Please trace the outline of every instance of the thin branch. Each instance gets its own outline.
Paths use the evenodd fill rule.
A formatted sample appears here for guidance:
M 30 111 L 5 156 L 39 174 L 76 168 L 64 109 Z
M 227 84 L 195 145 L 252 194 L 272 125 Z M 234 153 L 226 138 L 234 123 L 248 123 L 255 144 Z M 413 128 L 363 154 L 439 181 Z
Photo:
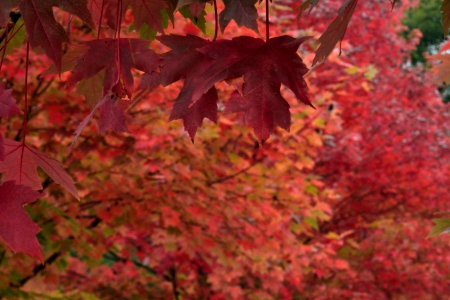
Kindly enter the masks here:
M 215 0 L 213 0 L 214 11 L 215 17 L 215 29 L 213 41 L 215 41 L 217 39 L 218 31 L 218 16 L 217 5 L 217 1 Z

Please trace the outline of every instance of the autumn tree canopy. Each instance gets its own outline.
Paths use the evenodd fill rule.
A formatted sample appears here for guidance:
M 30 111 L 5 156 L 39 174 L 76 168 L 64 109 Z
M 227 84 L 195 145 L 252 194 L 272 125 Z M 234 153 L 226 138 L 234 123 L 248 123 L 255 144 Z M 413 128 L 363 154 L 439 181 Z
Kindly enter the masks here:
M 0 239 L 0 296 L 5 298 L 144 299 L 351 299 L 441 298 L 450 292 L 447 282 L 449 245 L 444 239 L 426 239 L 434 213 L 448 211 L 450 113 L 436 91 L 437 84 L 448 81 L 446 45 L 436 57 L 435 69 L 429 70 L 409 64 L 409 54 L 417 45 L 420 32 L 414 31 L 402 38 L 404 11 L 418 4 L 414 1 L 323 0 L 264 2 L 253 1 L 93 0 L 86 1 L 7 0 L 0 6 L 0 69 L 2 81 L 0 87 Z M 450 1 L 445 0 L 441 6 L 444 33 L 449 29 Z

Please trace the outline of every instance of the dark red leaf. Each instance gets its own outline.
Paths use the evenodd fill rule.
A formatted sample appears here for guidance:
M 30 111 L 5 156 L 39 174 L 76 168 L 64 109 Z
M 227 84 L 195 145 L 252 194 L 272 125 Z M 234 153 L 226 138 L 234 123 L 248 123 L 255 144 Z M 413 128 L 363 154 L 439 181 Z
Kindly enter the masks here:
M 59 7 L 69 13 L 77 16 L 93 28 L 95 27 L 90 13 L 86 6 L 87 0 L 57 0 L 53 1 L 41 0 L 22 0 L 19 5 L 20 10 L 24 20 L 29 41 L 32 47 L 42 47 L 49 58 L 53 60 L 58 70 L 61 70 L 62 42 L 68 42 L 69 40 L 64 29 L 55 19 L 53 13 L 53 6 Z
M 125 0 L 132 7 L 135 27 L 138 31 L 145 22 L 151 29 L 154 29 L 161 33 L 164 33 L 164 29 L 162 25 L 163 19 L 160 11 L 168 7 L 163 0 Z
M 23 207 L 28 204 L 33 202 L 43 195 L 27 186 L 21 185 L 16 185 L 14 181 L 5 181 L 0 187 L 0 195 L 2 196 L 0 202 L 0 236 L 11 249 L 14 253 L 23 252 L 39 259 L 43 263 L 43 259 L 39 243 L 35 235 L 42 230 L 30 218 Z
M 126 124 L 126 117 L 124 111 L 125 108 L 129 105 L 130 101 L 127 101 L 116 98 L 107 97 L 105 102 L 99 107 L 100 113 L 100 117 L 98 125 L 98 130 L 100 134 L 104 132 L 108 129 L 111 129 L 117 132 L 130 132 Z
M 162 25 L 163 19 L 161 12 L 164 9 L 168 7 L 164 0 L 122 0 L 122 19 L 124 19 L 125 13 L 128 7 L 131 7 L 133 12 L 135 27 L 138 31 L 145 22 L 150 28 L 162 33 L 164 33 L 164 29 Z M 109 27 L 116 29 L 118 1 L 114 0 L 105 0 L 105 4 L 104 13 L 106 21 Z M 96 4 L 96 11 L 102 5 Z
M 274 131 L 274 126 L 277 125 L 288 131 L 290 127 L 290 116 L 289 105 L 285 99 L 280 95 L 280 82 L 275 79 L 275 71 L 266 65 L 262 64 L 260 68 L 251 72 L 247 72 L 244 77 L 245 82 L 243 86 L 243 97 L 235 90 L 227 105 L 226 110 L 227 113 L 244 111 L 246 123 L 254 129 L 255 134 L 259 140 L 264 141 L 269 138 L 270 134 Z
M 0 85 L 0 117 L 5 119 L 9 117 L 10 115 L 15 114 L 23 114 L 23 113 L 18 107 L 15 100 L 11 95 L 12 90 L 10 89 L 6 90 L 4 89 L 5 85 L 4 83 Z
M 172 110 L 170 120 L 183 119 L 184 127 L 189 134 L 193 141 L 198 128 L 201 127 L 204 118 L 207 118 L 215 123 L 217 122 L 217 107 L 218 95 L 214 86 L 208 92 L 204 94 L 201 98 L 186 111 L 181 114 L 177 114 L 177 110 Z
M 42 188 L 41 181 L 37 171 L 38 166 L 44 170 L 55 182 L 63 186 L 68 191 L 78 199 L 79 197 L 73 181 L 69 174 L 64 169 L 62 164 L 56 160 L 49 157 L 43 153 L 32 147 L 16 141 L 6 138 L 4 140 L 5 154 L 4 161 L 0 161 L 0 173 L 5 172 L 5 180 L 15 180 L 17 184 L 28 186 L 35 190 L 41 190 Z
M 275 72 L 270 73 L 276 77 L 278 81 L 291 89 L 295 94 L 299 100 L 306 104 L 310 104 L 307 92 L 307 85 L 302 76 L 307 73 L 308 69 L 296 52 L 301 43 L 302 43 L 310 37 L 306 37 L 297 39 L 287 36 L 282 36 L 270 39 L 267 43 L 260 39 L 242 36 L 229 41 L 227 40 L 217 41 L 197 50 L 217 60 L 214 65 L 201 75 L 197 75 L 196 83 L 198 83 L 193 94 L 193 100 L 195 101 L 205 92 L 206 88 L 210 88 L 215 82 L 226 79 L 236 78 L 242 76 L 246 73 L 259 68 L 262 62 L 267 65 L 270 65 Z
M 161 70 L 161 83 L 164 87 L 181 79 L 193 77 L 197 74 L 204 72 L 207 69 L 214 63 L 214 60 L 207 57 L 196 50 L 210 44 L 210 41 L 193 35 L 179 36 L 181 35 L 171 35 L 156 37 L 161 43 L 171 48 L 172 50 L 162 55 L 163 68 Z
M 255 7 L 257 0 L 224 0 L 225 7 L 223 11 L 219 15 L 219 22 L 222 33 L 231 20 L 235 20 L 239 27 L 244 26 L 253 30 L 258 33 L 258 29 L 257 22 L 258 15 L 257 11 Z
M 196 19 L 199 17 L 204 10 L 206 5 L 206 3 L 198 3 L 194 2 L 189 4 L 189 9 L 193 18 Z
M 5 25 L 9 18 L 9 15 L 13 7 L 17 6 L 20 0 L 3 0 L 1 1 L 0 10 L 0 26 L 1 26 Z
M 157 72 L 159 69 L 159 57 L 154 51 L 147 48 L 148 41 L 143 40 L 123 38 L 121 39 L 111 39 L 101 39 L 90 41 L 85 43 L 89 48 L 84 54 L 79 57 L 70 77 L 68 79 L 68 84 L 74 84 L 83 79 L 91 78 L 102 70 L 106 70 L 103 84 L 104 90 L 104 94 L 119 82 L 119 72 L 127 93 L 130 99 L 134 88 L 134 82 L 131 67 L 148 73 Z M 120 68 L 118 68 L 117 57 L 117 50 L 120 54 Z
M 212 116 L 212 96 L 202 97 L 219 81 L 243 77 L 247 83 L 244 95 L 247 102 L 245 109 L 248 122 L 254 128 L 257 135 L 261 140 L 265 140 L 273 130 L 274 125 L 278 125 L 289 131 L 289 106 L 280 94 L 281 83 L 290 88 L 301 102 L 310 104 L 306 83 L 302 76 L 309 71 L 297 53 L 298 48 L 308 37 L 297 39 L 287 36 L 272 38 L 266 44 L 263 40 L 245 36 L 235 38 L 231 40 L 219 40 L 212 43 L 196 37 L 190 36 L 183 37 L 171 35 L 158 38 L 163 43 L 173 49 L 163 55 L 163 67 L 160 74 L 146 75 L 140 83 L 139 88 L 147 87 L 151 88 L 158 84 L 167 85 L 184 78 L 184 85 L 174 104 L 170 119 L 184 119 L 186 124 L 195 124 L 186 127 L 192 138 L 203 117 Z M 209 102 L 207 110 L 209 115 L 195 107 L 200 100 Z M 248 90 L 251 89 L 263 94 L 263 98 L 259 98 Z M 255 77 L 260 77 L 258 86 Z M 198 113 L 197 117 L 192 117 L 194 112 Z M 258 109 L 261 117 L 257 119 Z M 195 121 L 186 122 L 188 118 Z
M 98 125 L 99 134 L 105 131 L 110 128 L 118 132 L 129 132 L 128 128 L 126 124 L 126 117 L 124 113 L 124 109 L 128 106 L 129 101 L 125 101 L 120 99 L 112 94 L 107 94 L 92 110 L 90 114 L 82 121 L 78 127 L 75 132 L 75 136 L 72 141 L 70 148 L 71 150 L 79 137 L 81 133 L 95 114 L 98 109 L 100 109 L 100 117 Z

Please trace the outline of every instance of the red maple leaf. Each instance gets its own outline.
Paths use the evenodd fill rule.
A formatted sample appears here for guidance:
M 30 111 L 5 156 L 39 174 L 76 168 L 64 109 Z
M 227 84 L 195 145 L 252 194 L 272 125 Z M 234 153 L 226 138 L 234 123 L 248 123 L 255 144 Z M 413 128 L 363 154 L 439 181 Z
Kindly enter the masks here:
M 183 119 L 184 126 L 185 130 L 189 133 L 192 141 L 193 141 L 198 128 L 201 127 L 204 118 L 208 118 L 215 123 L 217 122 L 217 107 L 218 95 L 214 86 L 209 91 L 202 96 L 197 102 L 190 107 L 187 112 L 179 116 L 172 113 L 170 120 Z
M 19 5 L 20 11 L 23 17 L 29 41 L 32 47 L 42 47 L 49 58 L 53 60 L 58 70 L 61 68 L 62 46 L 62 42 L 70 42 L 64 29 L 55 19 L 52 6 L 58 7 L 73 15 L 77 16 L 94 29 L 94 24 L 90 13 L 86 6 L 87 0 L 56 0 L 52 1 L 42 0 L 22 0 Z
M 161 10 L 167 8 L 167 3 L 163 0 L 122 0 L 122 21 L 129 6 L 132 9 L 134 18 L 134 24 L 137 32 L 145 22 L 150 29 L 154 29 L 161 33 L 164 33 L 164 29 L 162 25 L 163 21 Z M 105 16 L 107 25 L 112 28 L 116 29 L 118 1 L 114 0 L 105 0 Z M 101 2 L 95 0 L 91 0 L 92 5 L 95 7 L 96 15 L 99 16 L 98 7 L 101 7 Z
M 244 26 L 253 30 L 258 33 L 258 29 L 257 22 L 258 15 L 257 10 L 255 6 L 257 0 L 224 0 L 225 7 L 223 11 L 219 15 L 219 22 L 222 33 L 231 20 L 235 20 L 235 21 L 239 27 Z
M 245 112 L 246 123 L 254 129 L 255 134 L 259 140 L 264 141 L 268 139 L 276 124 L 287 131 L 290 129 L 290 116 L 289 105 L 285 99 L 281 96 L 280 89 L 280 81 L 273 80 L 274 76 L 270 74 L 274 70 L 263 70 L 268 67 L 262 63 L 261 68 L 248 73 L 244 76 L 245 82 L 243 86 L 243 97 L 236 90 L 227 104 L 225 112 L 229 113 L 242 111 Z
M 86 42 L 85 45 L 89 47 L 86 52 L 78 58 L 72 73 L 67 82 L 72 85 L 83 79 L 90 78 L 105 69 L 105 75 L 103 83 L 104 90 L 104 94 L 111 89 L 122 80 L 127 95 L 131 98 L 134 87 L 134 82 L 131 67 L 148 73 L 159 72 L 159 56 L 152 50 L 146 47 L 149 42 L 144 40 L 123 38 L 119 39 L 108 39 L 100 39 Z
M 5 118 L 5 119 L 9 117 L 9 115 L 16 114 L 23 114 L 23 113 L 18 107 L 15 100 L 11 95 L 11 89 L 6 90 L 4 89 L 5 85 L 6 84 L 0 84 L 0 117 Z
M 43 263 L 43 259 L 39 243 L 35 235 L 42 230 L 30 218 L 22 206 L 33 202 L 43 195 L 27 186 L 21 185 L 16 185 L 14 181 L 5 181 L 0 187 L 0 193 L 1 197 L 0 206 L 0 236 L 11 249 L 14 253 L 23 252 L 39 259 Z
M 20 0 L 2 0 L 2 2 L 0 8 L 0 25 L 5 25 L 8 20 L 9 16 L 10 13 L 13 7 L 17 6 Z
M 296 39 L 288 36 L 282 36 L 270 39 L 267 43 L 260 39 L 244 36 L 238 37 L 231 40 L 219 40 L 212 43 L 203 39 L 189 35 L 183 36 L 170 35 L 157 38 L 164 44 L 173 49 L 162 55 L 163 65 L 160 74 L 145 74 L 139 85 L 139 88 L 147 87 L 151 88 L 160 83 L 164 86 L 184 78 L 184 85 L 173 106 L 170 119 L 182 119 L 186 122 L 187 115 L 192 114 L 191 108 L 200 100 L 206 101 L 203 96 L 219 81 L 237 78 L 243 76 L 245 81 L 250 80 L 252 84 L 248 84 L 244 96 L 247 101 L 259 101 L 258 97 L 249 92 L 249 88 L 255 88 L 264 93 L 264 103 L 246 105 L 247 119 L 260 139 L 265 140 L 273 129 L 275 123 L 289 131 L 289 106 L 284 100 L 280 101 L 279 89 L 282 83 L 291 89 L 300 101 L 306 104 L 311 104 L 308 97 L 307 88 L 303 75 L 307 73 L 308 69 L 296 52 L 298 48 L 308 37 Z M 261 104 L 260 111 L 265 113 L 266 117 L 258 119 L 268 124 L 257 124 L 253 117 L 255 113 L 249 113 L 250 108 L 254 109 Z M 260 80 L 269 85 L 266 89 L 260 85 L 256 88 L 256 80 L 252 79 L 259 76 Z M 275 112 L 284 112 L 276 118 L 267 116 L 271 115 L 266 109 L 271 109 Z M 185 127 L 192 137 L 198 126 L 191 126 L 189 130 Z M 208 116 L 204 113 L 200 114 L 204 117 L 212 116 L 210 112 L 212 105 L 208 107 Z M 214 101 L 208 100 L 209 105 Z M 288 115 L 286 116 L 286 106 Z M 278 86 L 278 92 L 275 91 Z M 196 68 L 192 68 L 195 64 Z
M 197 74 L 205 71 L 212 66 L 215 60 L 208 57 L 196 50 L 210 44 L 209 41 L 193 35 L 182 36 L 178 35 L 164 35 L 156 38 L 163 44 L 171 48 L 172 50 L 162 55 L 162 61 L 164 65 L 161 69 L 160 73 L 144 74 L 138 88 L 152 88 L 160 84 L 166 86 L 182 79 L 186 79 L 186 82 L 189 87 L 189 82 Z M 182 91 L 179 98 L 187 99 L 187 101 L 180 101 L 176 102 L 170 116 L 170 120 L 183 119 L 185 129 L 189 134 L 193 141 L 197 130 L 201 125 L 205 117 L 214 122 L 217 122 L 217 102 L 218 98 L 216 89 L 213 87 L 199 99 L 197 103 L 189 107 L 189 99 L 193 96 L 188 92 Z
M 196 86 L 188 87 L 193 89 L 193 100 L 194 102 L 202 96 L 214 83 L 222 80 L 240 77 L 253 70 L 259 69 L 262 63 L 269 66 L 265 71 L 274 70 L 267 76 L 273 76 L 273 80 L 276 80 L 290 88 L 301 102 L 311 105 L 307 92 L 307 86 L 305 81 L 302 76 L 307 73 L 308 69 L 296 52 L 299 46 L 310 37 L 305 37 L 296 39 L 288 36 L 281 36 L 269 39 L 268 43 L 260 39 L 245 36 L 241 36 L 230 40 L 220 40 L 210 44 L 197 50 L 217 60 L 215 64 L 205 72 L 197 76 L 195 82 Z
M 5 153 L 3 161 L 0 161 L 0 173 L 5 172 L 5 180 L 15 180 L 17 184 L 28 186 L 35 190 L 39 190 L 42 189 L 41 181 L 37 171 L 38 166 L 44 170 L 55 182 L 63 186 L 68 191 L 78 199 L 79 197 L 73 181 L 69 174 L 65 172 L 61 163 L 56 160 L 51 158 L 34 148 L 23 143 L 5 138 L 4 143 Z
M 156 39 L 165 45 L 171 48 L 171 51 L 167 52 L 162 55 L 162 61 L 164 65 L 161 69 L 160 73 L 144 74 L 138 87 L 138 89 L 147 88 L 153 88 L 160 84 L 163 86 L 167 86 L 179 80 L 187 78 L 190 80 L 191 78 L 195 78 L 196 74 L 200 74 L 210 67 L 215 61 L 196 50 L 210 44 L 210 41 L 201 38 L 193 35 L 182 36 L 173 34 L 156 37 Z M 191 67 L 195 65 L 195 68 Z
M 92 110 L 88 116 L 82 121 L 78 127 L 75 132 L 75 136 L 72 141 L 70 148 L 71 150 L 79 137 L 81 133 L 95 114 L 97 110 L 100 110 L 100 117 L 98 125 L 98 129 L 99 133 L 103 133 L 105 131 L 110 128 L 118 132 L 129 132 L 128 128 L 126 124 L 126 117 L 124 113 L 124 109 L 128 106 L 129 101 L 125 101 L 117 97 L 112 94 L 107 94 Z

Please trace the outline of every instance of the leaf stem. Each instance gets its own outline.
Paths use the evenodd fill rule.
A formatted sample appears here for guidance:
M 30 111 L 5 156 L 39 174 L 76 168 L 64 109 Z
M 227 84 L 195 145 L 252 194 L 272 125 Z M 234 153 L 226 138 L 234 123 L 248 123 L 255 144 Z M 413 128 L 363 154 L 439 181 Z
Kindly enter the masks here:
M 102 3 L 100 16 L 99 21 L 98 35 L 97 39 L 100 39 L 101 28 L 103 15 L 104 11 L 104 8 L 105 0 L 103 0 Z
M 218 31 L 218 18 L 217 5 L 217 1 L 215 0 L 213 0 L 214 11 L 215 17 L 215 30 L 214 35 L 213 42 L 217 39 Z
M 269 39 L 269 0 L 266 0 L 266 22 L 265 20 L 266 26 L 266 43 Z
M 7 42 L 11 41 L 11 40 L 19 31 L 24 25 L 23 22 L 17 29 L 17 30 L 12 33 L 9 37 L 9 39 L 7 39 Z M 6 37 L 5 39 L 5 43 L 0 49 L 1 52 L 5 47 L 6 41 Z
M 118 0 L 117 14 L 116 17 L 116 28 L 117 26 L 115 37 L 117 34 L 117 57 L 118 67 L 117 82 L 115 83 L 119 83 L 120 81 L 121 68 L 120 53 L 120 32 L 121 28 L 122 4 L 122 0 Z
M 7 47 L 8 41 L 8 30 L 9 28 L 8 23 L 5 27 L 5 36 L 3 49 L 1 58 L 0 63 L 0 72 L 1 70 L 4 59 Z
M 25 139 L 27 131 L 28 111 L 28 79 L 29 59 L 29 42 L 27 39 L 26 54 L 25 73 L 25 77 L 24 98 L 24 110 L 23 127 L 22 132 L 23 130 L 22 137 L 22 144 L 25 145 Z

